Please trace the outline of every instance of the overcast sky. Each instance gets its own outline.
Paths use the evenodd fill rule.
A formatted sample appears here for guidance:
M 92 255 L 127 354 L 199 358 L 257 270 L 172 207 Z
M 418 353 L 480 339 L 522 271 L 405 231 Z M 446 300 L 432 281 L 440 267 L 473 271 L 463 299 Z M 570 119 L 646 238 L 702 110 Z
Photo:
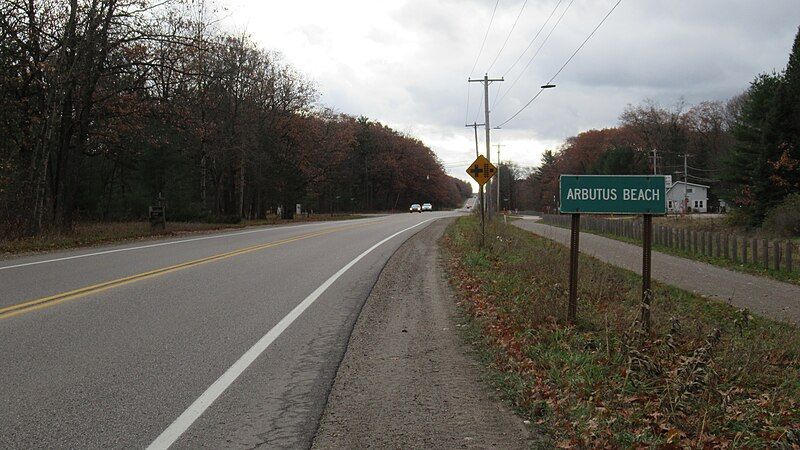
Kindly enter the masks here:
M 492 85 L 490 100 L 492 124 L 501 124 L 537 93 L 615 4 L 614 0 L 500 0 L 480 59 L 478 55 L 496 0 L 290 0 L 220 0 L 226 11 L 225 27 L 232 31 L 245 31 L 266 49 L 281 51 L 285 60 L 318 85 L 324 105 L 351 115 L 363 115 L 414 135 L 433 148 L 452 175 L 467 179 L 464 169 L 474 157 L 474 134 L 465 122 L 483 121 L 482 86 L 466 82 L 477 59 L 473 77 L 482 77 L 493 62 L 489 77 L 504 77 L 506 81 Z M 626 105 L 649 99 L 668 106 L 683 98 L 690 104 L 705 100 L 724 100 L 743 91 L 758 73 L 784 69 L 800 19 L 800 0 L 624 0 L 554 82 L 558 88 L 547 90 L 514 120 L 492 133 L 492 143 L 504 144 L 501 157 L 525 165 L 537 165 L 544 149 L 556 147 L 566 138 L 586 129 L 613 126 Z M 535 41 L 531 41 L 553 11 L 553 16 Z M 549 38 L 534 59 L 530 60 L 549 33 Z M 484 134 L 478 134 L 483 152 Z M 518 14 L 520 19 L 509 36 Z

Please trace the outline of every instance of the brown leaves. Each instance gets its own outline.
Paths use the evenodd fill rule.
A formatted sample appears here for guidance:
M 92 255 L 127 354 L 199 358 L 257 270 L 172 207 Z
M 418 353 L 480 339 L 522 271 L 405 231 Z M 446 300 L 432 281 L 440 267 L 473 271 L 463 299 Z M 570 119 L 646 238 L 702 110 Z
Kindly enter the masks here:
M 744 448 L 769 446 L 781 439 L 800 421 L 798 402 L 787 385 L 786 376 L 798 375 L 798 351 L 759 327 L 763 321 L 750 320 L 749 314 L 730 312 L 721 323 L 700 313 L 687 313 L 676 299 L 655 298 L 654 308 L 670 307 L 668 313 L 655 314 L 652 334 L 637 333 L 639 327 L 630 325 L 630 318 L 636 317 L 636 303 L 623 301 L 597 301 L 587 305 L 581 327 L 567 327 L 558 323 L 553 314 L 545 316 L 539 311 L 551 304 L 564 304 L 557 271 L 561 256 L 546 244 L 527 239 L 508 231 L 503 240 L 510 242 L 502 254 L 488 254 L 489 266 L 464 263 L 463 257 L 470 250 L 455 243 L 471 241 L 467 235 L 446 242 L 454 257 L 447 263 L 466 310 L 484 324 L 483 332 L 496 351 L 493 369 L 522 377 L 524 386 L 512 400 L 529 420 L 552 431 L 556 448 Z M 630 281 L 613 273 L 596 279 L 624 280 L 618 290 L 630 289 Z M 608 319 L 597 311 L 601 305 L 608 309 Z M 758 335 L 756 340 L 745 341 L 746 335 Z

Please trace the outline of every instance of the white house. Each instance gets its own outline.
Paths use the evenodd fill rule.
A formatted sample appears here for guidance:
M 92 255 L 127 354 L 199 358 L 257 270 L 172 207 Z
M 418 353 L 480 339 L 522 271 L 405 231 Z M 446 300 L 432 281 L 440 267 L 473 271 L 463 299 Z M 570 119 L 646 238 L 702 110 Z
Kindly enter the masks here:
M 708 210 L 708 192 L 709 186 L 681 181 L 677 181 L 667 188 L 666 196 L 668 213 L 706 213 Z

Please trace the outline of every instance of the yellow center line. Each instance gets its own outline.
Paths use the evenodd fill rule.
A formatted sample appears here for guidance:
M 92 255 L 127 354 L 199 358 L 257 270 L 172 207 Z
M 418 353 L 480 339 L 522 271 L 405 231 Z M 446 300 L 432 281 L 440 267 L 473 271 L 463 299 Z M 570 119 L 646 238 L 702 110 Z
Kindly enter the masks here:
M 0 320 L 12 317 L 29 312 L 49 307 L 66 301 L 84 297 L 88 295 L 101 292 L 138 281 L 170 273 L 192 267 L 237 256 L 310 238 L 333 233 L 372 225 L 383 219 L 374 221 L 333 228 L 299 235 L 263 244 L 259 244 L 232 251 L 206 257 L 141 273 L 92 285 L 62 293 L 0 308 Z

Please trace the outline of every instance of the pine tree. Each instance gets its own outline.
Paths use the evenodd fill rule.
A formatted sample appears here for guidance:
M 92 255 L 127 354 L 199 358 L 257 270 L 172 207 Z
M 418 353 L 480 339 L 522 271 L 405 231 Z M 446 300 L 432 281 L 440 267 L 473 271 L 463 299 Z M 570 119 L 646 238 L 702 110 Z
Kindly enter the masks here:
M 724 178 L 738 187 L 732 198 L 749 217 L 750 226 L 760 225 L 769 209 L 776 206 L 789 194 L 800 192 L 800 28 L 795 39 L 786 69 L 782 74 L 762 74 L 753 81 L 747 93 L 747 100 L 731 130 L 737 142 L 726 161 Z

